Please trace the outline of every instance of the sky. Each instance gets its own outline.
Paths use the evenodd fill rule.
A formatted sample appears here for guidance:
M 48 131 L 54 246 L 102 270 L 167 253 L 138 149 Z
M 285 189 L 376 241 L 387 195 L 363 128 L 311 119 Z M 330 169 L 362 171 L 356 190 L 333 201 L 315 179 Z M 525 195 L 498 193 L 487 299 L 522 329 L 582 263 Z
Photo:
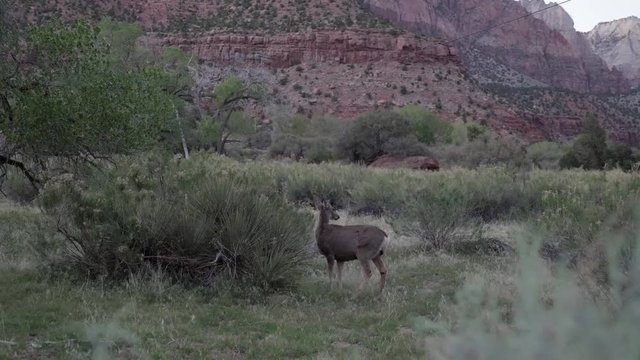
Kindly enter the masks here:
M 572 0 L 565 4 L 561 5 L 570 15 L 574 21 L 576 30 L 584 32 L 592 30 L 594 26 L 601 22 L 604 22 L 627 17 L 634 15 L 640 18 L 640 0 Z M 562 0 L 554 0 L 559 3 Z

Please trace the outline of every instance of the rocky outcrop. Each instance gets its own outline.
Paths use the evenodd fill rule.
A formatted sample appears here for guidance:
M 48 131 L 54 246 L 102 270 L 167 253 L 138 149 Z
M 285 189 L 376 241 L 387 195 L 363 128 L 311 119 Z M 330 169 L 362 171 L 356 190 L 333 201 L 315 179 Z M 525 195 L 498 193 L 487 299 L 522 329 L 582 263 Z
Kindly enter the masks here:
M 405 168 L 417 170 L 425 170 L 438 171 L 440 167 L 438 161 L 432 158 L 423 156 L 412 156 L 403 158 L 389 155 L 384 155 L 379 157 L 368 166 L 372 167 L 391 168 Z
M 591 59 L 583 59 L 582 55 L 560 31 L 548 27 L 543 20 L 529 17 L 483 32 L 489 25 L 502 23 L 507 19 L 515 19 L 526 15 L 527 11 L 520 3 L 510 0 L 409 0 L 402 1 L 381 0 L 362 0 L 373 12 L 390 20 L 401 27 L 423 33 L 440 35 L 454 42 L 457 46 L 477 48 L 500 62 L 532 78 L 552 86 L 583 92 L 617 92 L 629 89 L 626 80 L 617 70 L 609 70 L 602 61 Z
M 640 18 L 633 16 L 627 18 L 598 24 L 594 29 L 586 35 L 596 53 L 612 68 L 616 67 L 635 87 L 640 86 Z
M 454 48 L 436 39 L 422 39 L 412 35 L 394 35 L 366 30 L 349 30 L 345 31 L 318 31 L 269 35 L 257 34 L 243 34 L 218 32 L 184 35 L 172 34 L 147 34 L 145 41 L 152 45 L 163 47 L 176 47 L 193 54 L 204 60 L 226 63 L 252 63 L 274 68 L 288 67 L 302 63 L 323 63 L 352 64 L 383 61 L 393 61 L 405 64 L 426 64 L 435 62 L 461 64 Z
M 543 21 L 550 29 L 558 32 L 566 39 L 573 50 L 573 54 L 582 61 L 583 65 L 589 76 L 588 80 L 591 82 L 601 81 L 602 77 L 599 73 L 603 73 L 607 69 L 612 69 L 593 49 L 586 35 L 575 30 L 573 19 L 561 6 L 550 7 L 556 3 L 551 3 L 547 4 L 544 0 L 520 0 L 521 5 L 536 18 Z

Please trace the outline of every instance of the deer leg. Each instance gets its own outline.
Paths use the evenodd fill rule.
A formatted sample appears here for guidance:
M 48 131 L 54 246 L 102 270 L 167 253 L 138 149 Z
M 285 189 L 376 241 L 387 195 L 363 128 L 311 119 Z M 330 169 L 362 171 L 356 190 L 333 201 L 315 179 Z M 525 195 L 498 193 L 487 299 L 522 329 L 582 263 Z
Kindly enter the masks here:
M 329 279 L 330 289 L 334 288 L 333 287 L 333 269 L 335 260 L 333 257 L 327 256 L 327 260 L 328 268 Z
M 363 273 L 363 278 L 360 284 L 358 289 L 358 293 L 362 292 L 367 284 L 372 274 L 371 268 L 370 265 L 370 260 L 368 259 L 359 259 L 362 267 Z
M 382 255 L 380 255 L 372 259 L 373 262 L 379 271 L 380 273 L 380 291 L 381 293 L 385 285 L 386 277 L 387 270 L 382 259 Z
M 340 261 L 337 261 L 337 275 L 338 289 L 342 290 L 342 273 L 344 262 Z

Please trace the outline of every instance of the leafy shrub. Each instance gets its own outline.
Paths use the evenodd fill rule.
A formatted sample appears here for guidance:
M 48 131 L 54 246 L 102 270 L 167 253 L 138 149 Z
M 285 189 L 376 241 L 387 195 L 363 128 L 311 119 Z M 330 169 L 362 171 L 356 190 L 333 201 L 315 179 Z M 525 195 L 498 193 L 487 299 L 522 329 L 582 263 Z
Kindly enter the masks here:
M 66 255 L 66 259 L 74 269 L 93 278 L 103 278 L 117 282 L 138 274 L 150 266 L 159 268 L 178 281 L 208 284 L 219 279 L 229 279 L 266 289 L 291 285 L 307 257 L 307 244 L 310 222 L 309 217 L 298 212 L 281 197 L 239 172 L 235 174 L 228 172 L 226 177 L 208 175 L 202 163 L 190 162 L 185 165 L 175 161 L 147 160 L 133 162 L 91 177 L 85 185 L 64 181 L 49 186 L 43 195 L 42 204 L 47 213 L 56 220 L 71 249 Z
M 351 123 L 344 133 L 339 143 L 340 154 L 352 161 L 362 161 L 366 163 L 370 163 L 380 156 L 386 154 L 409 155 L 417 155 L 424 152 L 417 142 L 417 139 L 409 121 L 398 113 L 386 111 L 374 111 L 361 116 Z
M 442 188 L 434 191 L 426 189 L 417 194 L 414 200 L 410 203 L 408 219 L 414 228 L 416 234 L 421 241 L 420 249 L 425 250 L 437 250 L 450 249 L 451 245 L 458 240 L 477 240 L 481 227 L 477 218 L 473 217 L 469 200 L 463 189 L 453 187 L 448 189 Z
M 461 241 L 471 241 L 478 240 L 481 228 L 478 219 L 470 217 L 465 208 L 447 207 L 449 206 L 439 207 L 422 206 L 417 208 L 418 212 L 417 216 L 418 226 L 417 234 L 421 243 L 420 247 L 423 251 L 438 250 L 450 250 L 452 245 L 456 242 Z
M 587 117 L 583 131 L 574 142 L 571 148 L 560 160 L 560 167 L 565 168 L 582 167 L 586 169 L 601 169 L 605 166 L 607 152 L 606 139 L 606 135 L 594 117 Z
M 606 161 L 605 166 L 608 168 L 613 168 L 617 167 L 626 170 L 631 170 L 638 160 L 637 156 L 634 154 L 632 149 L 624 144 L 614 142 L 607 146 Z
M 526 149 L 518 138 L 507 136 L 502 136 L 492 133 L 487 132 L 480 135 L 474 140 L 458 145 L 438 145 L 429 147 L 429 149 L 434 156 L 440 163 L 443 167 L 460 166 L 470 168 L 475 168 L 479 166 L 496 165 L 508 165 L 514 167 L 522 167 L 527 164 L 526 153 Z
M 527 154 L 526 156 L 529 162 L 536 167 L 543 169 L 558 169 L 560 158 L 563 156 L 564 150 L 561 144 L 548 141 L 544 141 L 540 142 L 534 143 L 527 147 Z
M 441 143 L 450 143 L 452 139 L 451 136 L 453 129 L 453 125 L 447 121 L 430 112 L 424 108 L 416 105 L 408 105 L 395 110 L 404 117 L 407 118 L 414 130 L 419 141 L 426 144 Z
M 272 134 L 272 143 L 268 151 L 272 157 L 288 157 L 297 160 L 306 160 L 313 163 L 318 163 L 336 159 L 336 132 L 338 128 L 333 119 L 326 117 L 316 117 L 309 120 L 299 115 L 295 115 L 290 117 L 281 115 L 274 118 L 274 130 Z

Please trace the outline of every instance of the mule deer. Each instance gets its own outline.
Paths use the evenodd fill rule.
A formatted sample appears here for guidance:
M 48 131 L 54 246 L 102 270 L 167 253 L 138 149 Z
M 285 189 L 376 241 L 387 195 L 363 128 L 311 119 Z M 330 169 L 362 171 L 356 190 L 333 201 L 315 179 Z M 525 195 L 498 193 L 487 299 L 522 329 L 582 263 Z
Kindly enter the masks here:
M 370 225 L 352 225 L 344 226 L 329 224 L 329 220 L 338 220 L 339 216 L 329 203 L 316 201 L 316 207 L 319 211 L 319 220 L 316 232 L 316 239 L 319 250 L 327 259 L 330 282 L 332 288 L 334 263 L 337 263 L 337 274 L 338 288 L 342 289 L 342 271 L 344 262 L 358 260 L 363 270 L 363 278 L 358 288 L 358 292 L 362 291 L 367 284 L 372 274 L 370 262 L 374 263 L 380 273 L 380 292 L 384 288 L 387 271 L 383 262 L 384 246 L 387 234 L 377 227 Z

